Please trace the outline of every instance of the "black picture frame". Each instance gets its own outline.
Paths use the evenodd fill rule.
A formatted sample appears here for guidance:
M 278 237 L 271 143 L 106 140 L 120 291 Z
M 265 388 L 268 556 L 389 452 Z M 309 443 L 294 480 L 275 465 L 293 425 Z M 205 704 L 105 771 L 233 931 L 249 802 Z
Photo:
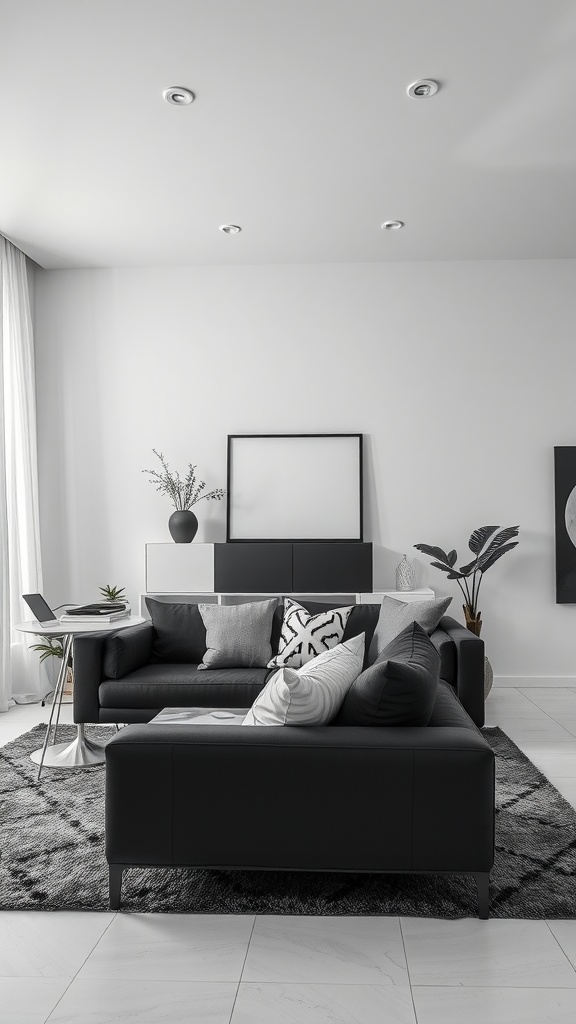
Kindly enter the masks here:
M 576 446 L 556 446 L 554 450 L 555 527 L 556 604 L 569 604 L 576 603 Z
M 228 434 L 227 452 L 226 543 L 327 543 L 363 543 L 363 433 L 300 433 L 296 434 Z M 266 487 L 265 470 L 261 474 L 261 486 L 252 489 L 256 496 L 252 510 L 257 516 L 258 523 L 252 528 L 249 508 L 238 511 L 243 487 L 245 493 L 252 493 L 245 479 L 238 480 L 239 463 L 257 464 L 264 450 L 268 455 L 267 468 L 278 466 L 277 479 L 271 488 Z M 291 450 L 293 459 L 297 453 L 308 463 L 302 467 L 303 484 L 300 474 L 287 473 L 283 495 L 293 503 L 293 530 L 285 527 L 278 531 L 274 505 L 282 469 L 282 457 Z M 339 442 L 345 477 L 338 479 L 333 473 L 333 485 L 326 479 L 312 510 L 305 486 L 312 476 L 321 480 L 325 465 L 314 460 L 324 448 L 327 456 L 324 464 L 333 464 L 338 460 Z M 346 528 L 337 536 L 333 535 L 330 523 L 339 513 Z M 302 532 L 308 515 L 312 529 L 307 537 Z M 269 459 L 276 446 L 278 461 Z M 316 529 L 318 522 L 327 524 Z M 304 444 L 308 438 L 311 445 Z

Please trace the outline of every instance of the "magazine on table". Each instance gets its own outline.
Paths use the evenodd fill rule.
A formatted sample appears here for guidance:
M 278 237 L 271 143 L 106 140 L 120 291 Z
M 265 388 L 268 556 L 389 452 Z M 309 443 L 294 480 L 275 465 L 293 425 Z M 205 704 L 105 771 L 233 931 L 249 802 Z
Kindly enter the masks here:
M 101 622 L 105 623 L 128 617 L 130 614 L 130 610 L 125 603 L 119 602 L 115 603 L 109 602 L 99 602 L 86 605 L 68 608 L 60 618 L 61 622 Z

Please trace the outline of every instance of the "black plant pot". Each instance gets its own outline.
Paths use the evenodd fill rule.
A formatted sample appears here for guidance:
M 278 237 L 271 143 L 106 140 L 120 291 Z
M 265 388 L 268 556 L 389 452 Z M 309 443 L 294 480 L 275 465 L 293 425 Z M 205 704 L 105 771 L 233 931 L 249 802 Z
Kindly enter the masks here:
M 198 529 L 198 520 L 194 513 L 190 510 L 177 510 L 170 516 L 168 524 L 170 533 L 173 539 L 177 543 L 190 543 L 194 538 Z

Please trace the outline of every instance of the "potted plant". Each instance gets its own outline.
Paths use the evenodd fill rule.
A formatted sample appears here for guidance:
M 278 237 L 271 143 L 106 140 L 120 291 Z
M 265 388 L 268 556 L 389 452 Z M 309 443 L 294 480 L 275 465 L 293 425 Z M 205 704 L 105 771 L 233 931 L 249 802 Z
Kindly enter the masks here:
M 193 505 L 203 499 L 220 500 L 227 494 L 224 489 L 218 488 L 204 494 L 205 481 L 197 481 L 196 474 L 197 465 L 189 464 L 186 476 L 182 479 L 177 471 L 171 472 L 163 454 L 153 449 L 154 453 L 161 463 L 162 471 L 146 469 L 142 471 L 149 475 L 151 483 L 155 484 L 157 491 L 167 495 L 173 503 L 175 510 L 170 517 L 168 525 L 173 540 L 178 543 L 188 543 L 192 541 L 198 529 L 198 521 L 195 514 L 191 510 Z
M 469 540 L 469 548 L 475 557 L 471 562 L 458 568 L 454 568 L 458 557 L 455 549 L 447 553 L 442 548 L 423 544 L 413 545 L 416 549 L 435 559 L 431 565 L 447 573 L 448 579 L 457 581 L 464 598 L 463 609 L 467 628 L 477 636 L 480 636 L 482 622 L 478 604 L 480 588 L 484 573 L 501 557 L 516 546 L 518 542 L 513 540 L 519 534 L 519 527 L 511 527 L 503 529 L 493 537 L 499 526 L 484 526 L 474 531 Z M 486 548 L 487 542 L 492 539 Z
M 125 597 L 125 588 L 111 585 L 106 585 L 99 588 L 103 601 L 110 603 L 115 603 L 122 602 L 127 604 L 127 601 Z
M 501 557 L 516 546 L 518 542 L 512 539 L 518 536 L 519 526 L 506 528 L 497 533 L 500 528 L 496 526 L 483 526 L 474 531 L 469 540 L 469 548 L 475 557 L 471 562 L 458 568 L 454 568 L 458 557 L 455 548 L 447 553 L 442 548 L 421 544 L 413 545 L 416 549 L 435 559 L 431 564 L 442 571 L 447 573 L 448 579 L 457 581 L 464 598 L 463 608 L 466 626 L 475 636 L 480 636 L 482 624 L 481 613 L 478 608 L 478 600 L 483 574 Z M 485 699 L 491 691 L 493 680 L 493 671 L 489 660 L 485 656 L 484 687 Z
M 126 612 L 129 614 L 131 610 L 130 605 L 125 595 L 125 588 L 112 585 L 106 585 L 99 588 L 103 602 L 112 604 L 116 604 L 120 603 L 124 605 Z
M 64 651 L 62 641 L 55 636 L 43 636 L 42 641 L 36 644 L 30 645 L 30 649 L 39 653 L 39 661 L 42 663 L 51 657 L 62 659 Z M 65 695 L 71 697 L 73 689 L 73 676 L 70 661 L 67 667 L 66 683 L 63 691 Z M 42 703 L 44 706 L 44 699 Z

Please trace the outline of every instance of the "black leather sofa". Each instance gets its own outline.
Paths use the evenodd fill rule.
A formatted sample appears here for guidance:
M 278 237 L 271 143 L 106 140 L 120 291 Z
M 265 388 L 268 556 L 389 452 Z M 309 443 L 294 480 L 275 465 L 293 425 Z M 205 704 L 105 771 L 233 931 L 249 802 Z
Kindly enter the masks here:
M 450 617 L 444 617 L 431 637 L 440 654 L 440 680 L 431 721 L 424 727 L 323 726 L 251 727 L 145 725 L 163 706 L 250 707 L 269 675 L 268 669 L 197 670 L 202 653 L 177 644 L 187 613 L 174 611 L 181 620 L 174 637 L 148 623 L 114 633 L 76 637 L 74 715 L 76 723 L 138 723 L 121 730 L 106 746 L 106 855 L 109 863 L 111 907 L 119 908 L 123 870 L 133 866 L 198 867 L 217 869 L 316 870 L 346 872 L 423 872 L 473 875 L 478 883 L 478 916 L 488 917 L 488 887 L 494 852 L 494 754 L 477 727 L 484 723 L 484 643 Z M 365 631 L 368 650 L 381 606 L 359 604 L 350 614 L 344 639 Z M 272 648 L 276 650 L 282 618 L 279 610 L 272 630 Z M 200 813 L 191 813 L 191 794 L 198 793 L 201 779 Z M 305 603 L 311 612 L 334 606 Z
M 206 646 L 194 649 L 186 639 L 186 616 L 190 614 L 190 605 L 162 605 L 162 629 L 148 622 L 112 633 L 78 635 L 74 640 L 74 722 L 81 724 L 147 722 L 165 707 L 250 707 L 273 670 L 263 668 L 233 668 L 197 670 Z M 484 724 L 484 643 L 450 616 L 444 616 L 431 638 L 440 653 L 440 676 L 449 684 L 474 723 L 480 727 Z M 378 620 L 380 604 L 367 604 L 354 607 L 346 625 L 344 641 L 365 631 L 367 653 Z M 276 654 L 282 620 L 281 605 L 275 613 L 272 634 L 272 651 Z M 301 601 L 312 614 L 337 605 Z
M 123 870 L 137 866 L 387 873 L 432 873 L 473 875 L 477 884 L 479 917 L 489 916 L 489 877 L 494 855 L 494 756 L 491 748 L 462 707 L 449 683 L 439 682 L 432 719 L 427 727 L 305 726 L 267 727 L 135 725 L 121 730 L 106 746 L 106 855 L 109 865 L 111 909 L 120 908 Z M 193 794 L 199 804 L 193 813 Z

